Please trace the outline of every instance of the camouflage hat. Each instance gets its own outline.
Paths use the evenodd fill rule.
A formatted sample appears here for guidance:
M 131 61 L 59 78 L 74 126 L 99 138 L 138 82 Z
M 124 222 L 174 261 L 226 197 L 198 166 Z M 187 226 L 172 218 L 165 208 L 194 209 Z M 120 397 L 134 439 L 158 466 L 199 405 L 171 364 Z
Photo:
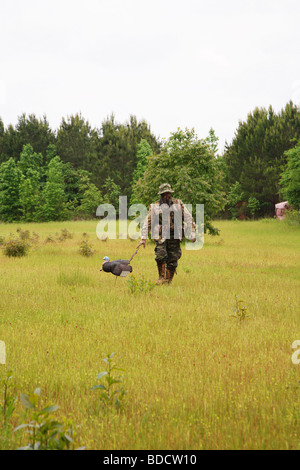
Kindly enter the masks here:
M 159 188 L 159 192 L 158 194 L 162 195 L 161 194 L 169 192 L 171 193 L 175 192 L 171 189 L 171 186 L 167 183 L 162 184 Z

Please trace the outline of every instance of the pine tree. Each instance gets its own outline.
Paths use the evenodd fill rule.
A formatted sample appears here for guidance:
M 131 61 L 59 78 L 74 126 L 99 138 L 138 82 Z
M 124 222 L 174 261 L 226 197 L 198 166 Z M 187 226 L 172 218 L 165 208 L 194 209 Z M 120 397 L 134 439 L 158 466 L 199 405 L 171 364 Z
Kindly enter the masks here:
M 56 144 L 57 152 L 63 162 L 70 162 L 75 169 L 83 169 L 88 171 L 91 173 L 92 181 L 97 185 L 99 164 L 98 153 L 98 132 L 90 126 L 89 122 L 84 119 L 79 113 L 74 116 L 70 116 L 67 120 L 63 118 L 57 133 L 57 140 Z
M 293 147 L 293 139 L 300 139 L 300 110 L 290 101 L 277 115 L 270 105 L 269 110 L 257 108 L 248 115 L 246 122 L 240 122 L 231 145 L 226 145 L 225 152 L 223 157 L 226 165 L 226 183 L 230 186 L 237 181 L 241 183 L 246 199 L 254 198 L 258 200 L 260 206 L 259 215 L 274 215 L 274 204 L 279 203 L 280 175 L 286 162 L 286 156 L 285 152 Z
M 100 139 L 99 142 L 99 160 L 101 163 L 101 168 L 99 172 L 99 178 L 102 184 L 98 187 L 102 190 L 102 185 L 109 176 L 121 189 L 122 195 L 131 196 L 133 174 L 136 168 L 137 163 L 136 158 L 138 145 L 142 139 L 146 140 L 155 152 L 159 152 L 161 145 L 152 133 L 148 124 L 144 121 L 139 122 L 135 116 L 130 116 L 130 120 L 124 124 L 118 123 L 114 120 L 116 116 L 112 115 L 104 121 L 99 132 Z
M 10 158 L 9 160 L 1 164 L 0 169 L 0 220 L 6 222 L 10 222 L 14 221 L 19 220 L 21 215 L 20 211 L 19 194 L 19 189 L 21 177 L 21 173 L 15 162 L 13 158 Z

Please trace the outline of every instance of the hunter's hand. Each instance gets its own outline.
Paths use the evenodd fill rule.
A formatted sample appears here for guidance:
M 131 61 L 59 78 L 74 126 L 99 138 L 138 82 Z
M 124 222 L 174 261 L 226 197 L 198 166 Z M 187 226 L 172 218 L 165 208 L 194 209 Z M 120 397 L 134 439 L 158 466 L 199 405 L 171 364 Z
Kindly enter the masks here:
M 145 239 L 142 239 L 138 244 L 136 248 L 137 250 L 142 244 L 145 249 L 146 241 Z

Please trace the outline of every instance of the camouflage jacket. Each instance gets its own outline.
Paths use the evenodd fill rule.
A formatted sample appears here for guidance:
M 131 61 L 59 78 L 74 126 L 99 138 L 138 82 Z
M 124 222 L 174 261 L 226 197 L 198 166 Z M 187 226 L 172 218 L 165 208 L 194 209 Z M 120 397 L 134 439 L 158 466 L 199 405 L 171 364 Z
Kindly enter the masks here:
M 181 200 L 177 199 L 172 199 L 172 203 L 169 207 L 166 203 L 161 205 L 159 201 L 151 204 L 149 211 L 143 225 L 141 233 L 141 239 L 147 239 L 149 234 L 153 240 L 164 242 L 167 239 L 177 239 L 181 240 L 185 237 L 189 239 L 196 236 L 195 232 L 196 228 L 193 218 L 191 214 Z

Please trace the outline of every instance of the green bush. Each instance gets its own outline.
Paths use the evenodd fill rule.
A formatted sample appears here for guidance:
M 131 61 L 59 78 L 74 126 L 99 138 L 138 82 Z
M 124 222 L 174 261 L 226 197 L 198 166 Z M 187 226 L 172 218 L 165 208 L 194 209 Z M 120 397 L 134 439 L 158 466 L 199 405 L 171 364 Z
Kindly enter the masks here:
M 39 242 L 39 235 L 35 232 L 31 235 L 28 230 L 24 230 L 18 227 L 16 231 L 18 235 L 10 234 L 10 238 L 6 240 L 4 237 L 0 237 L 0 245 L 5 255 L 9 257 L 22 257 L 28 254 L 29 249 L 35 247 Z
M 14 432 L 24 430 L 27 441 L 25 445 L 18 450 L 74 450 L 73 434 L 72 423 L 59 422 L 53 415 L 59 408 L 57 405 L 50 405 L 43 407 L 39 405 L 40 389 L 38 388 L 30 395 L 23 393 L 20 394 L 20 400 L 30 415 L 30 421 L 15 427 Z
M 21 240 L 30 240 L 31 236 L 30 238 L 30 232 L 27 230 L 23 230 L 20 228 L 19 227 L 16 231 L 18 235 Z
M 85 232 L 83 235 L 83 238 L 80 244 L 79 253 L 84 256 L 89 257 L 94 255 L 95 254 L 95 250 L 94 250 L 92 245 L 91 245 L 88 240 L 88 236 Z
M 60 236 L 57 237 L 58 241 L 64 241 L 68 239 L 72 239 L 73 238 L 73 234 L 71 233 L 66 229 L 62 229 L 61 232 Z
M 45 244 L 50 243 L 56 243 L 56 241 L 53 235 L 48 235 L 45 240 L 44 242 Z
M 300 141 L 294 147 L 285 152 L 284 156 L 285 155 L 287 159 L 286 167 L 281 175 L 280 183 L 283 190 L 281 191 L 283 199 L 288 201 L 293 207 L 296 211 L 300 211 Z
M 286 222 L 290 225 L 300 225 L 300 210 L 287 210 L 285 213 L 285 218 Z
M 19 238 L 12 238 L 4 242 L 2 246 L 3 251 L 6 256 L 11 257 L 22 257 L 27 255 L 30 247 L 30 245 L 28 241 L 18 237 Z
M 114 352 L 106 356 L 103 360 L 107 365 L 107 369 L 97 375 L 97 379 L 102 381 L 102 383 L 93 386 L 90 390 L 98 390 L 100 402 L 100 406 L 104 412 L 114 409 L 118 411 L 122 410 L 125 404 L 125 400 L 124 399 L 127 393 L 127 391 L 122 384 L 123 380 L 123 377 L 119 375 L 117 376 L 114 375 L 114 371 L 122 371 L 122 369 L 112 365 L 113 358 L 115 354 Z
M 138 279 L 133 275 L 131 275 L 127 281 L 127 284 L 129 289 L 132 294 L 149 292 L 153 290 L 156 284 L 144 278 L 144 276 L 143 276 L 139 279 Z

